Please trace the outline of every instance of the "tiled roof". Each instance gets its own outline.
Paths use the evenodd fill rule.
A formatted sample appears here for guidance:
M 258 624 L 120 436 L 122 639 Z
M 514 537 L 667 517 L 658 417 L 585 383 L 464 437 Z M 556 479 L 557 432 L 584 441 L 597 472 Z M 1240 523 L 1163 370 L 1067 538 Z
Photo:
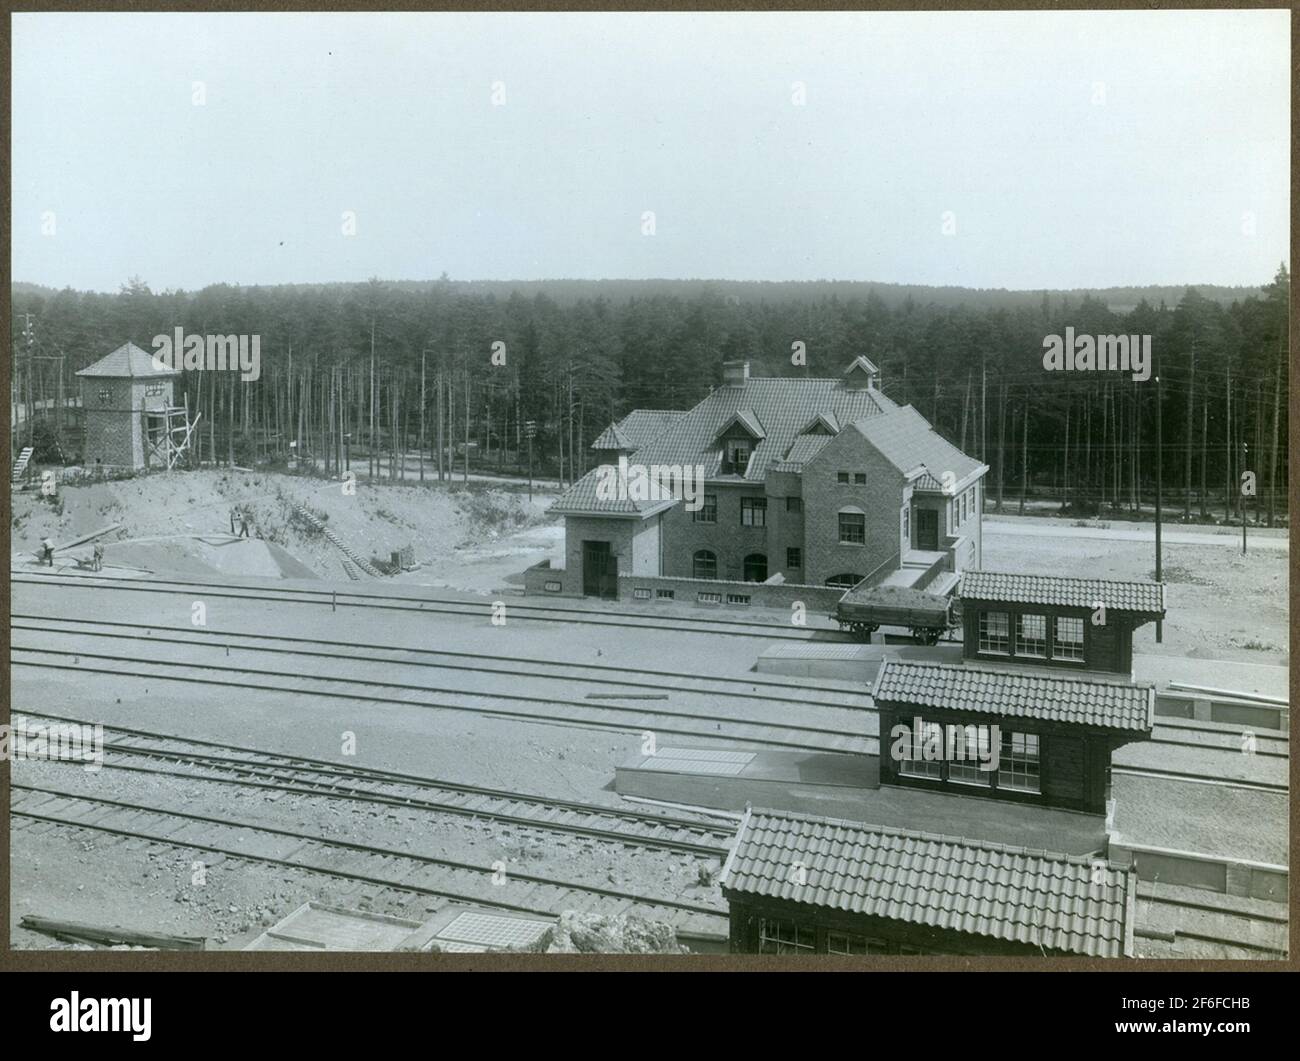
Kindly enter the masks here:
M 736 424 L 740 424 L 753 439 L 761 439 L 766 436 L 766 432 L 751 409 L 743 408 L 735 411 L 715 434 L 715 438 L 727 431 Z
M 773 471 L 799 471 L 809 462 L 832 440 L 832 436 L 823 434 L 803 434 L 797 438 L 783 459 L 771 465 Z
M 76 376 L 119 378 L 150 377 L 165 377 L 181 375 L 178 370 L 165 367 L 160 369 L 155 365 L 152 355 L 131 343 L 127 343 L 85 368 L 77 372 Z
M 1165 612 L 1163 583 L 1143 581 L 1123 581 L 969 570 L 963 573 L 960 596 L 972 599 L 1089 608 L 1094 608 L 1099 601 L 1109 610 L 1159 614 Z
M 819 412 L 831 413 L 843 424 L 875 417 L 898 406 L 878 389 L 847 387 L 841 379 L 751 378 L 740 385 L 719 387 L 692 409 L 671 423 L 663 433 L 637 451 L 637 460 L 645 463 L 703 465 L 706 478 L 718 478 L 722 454 L 716 439 L 719 430 L 741 410 L 748 410 L 761 426 L 766 436 L 757 442 L 744 479 L 761 482 L 770 466 L 783 458 L 805 426 Z
M 1131 947 L 1131 922 L 1135 880 L 1131 870 L 1085 858 L 785 812 L 751 809 L 742 822 L 720 883 L 726 893 L 775 899 L 1095 957 L 1122 957 Z
M 597 491 L 604 468 L 615 468 L 615 465 L 602 465 L 588 473 L 552 504 L 547 512 L 559 515 L 624 515 L 645 517 L 668 508 L 677 503 L 674 499 L 638 501 L 627 498 L 602 498 Z
M 1077 673 L 1059 675 L 990 666 L 913 662 L 887 659 L 878 673 L 872 697 L 877 701 L 958 712 L 973 712 L 1009 718 L 1022 718 L 1127 731 L 1150 731 L 1154 707 L 1154 686 L 1087 677 Z
M 945 472 L 952 472 L 954 486 L 983 467 L 980 462 L 967 455 L 940 436 L 920 413 L 910 405 L 894 410 L 886 415 L 861 419 L 853 424 L 884 457 L 905 475 L 923 467 L 937 481 L 942 481 Z
M 679 410 L 649 410 L 639 409 L 632 411 L 615 424 L 611 424 L 592 444 L 591 449 L 635 449 L 659 435 L 676 419 L 685 414 Z

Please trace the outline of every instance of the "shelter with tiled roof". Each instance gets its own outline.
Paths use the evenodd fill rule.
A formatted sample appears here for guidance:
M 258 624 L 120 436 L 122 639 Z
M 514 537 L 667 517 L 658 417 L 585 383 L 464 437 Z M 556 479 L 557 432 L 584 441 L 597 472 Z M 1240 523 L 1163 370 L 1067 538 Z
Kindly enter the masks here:
M 1136 872 L 1105 861 L 788 812 L 748 809 L 721 875 L 722 891 L 729 904 L 732 952 L 779 954 L 953 954 L 1060 955 L 1114 958 L 1133 955 Z
M 659 599 L 652 578 L 734 582 L 779 581 L 795 585 L 840 586 L 892 578 L 918 589 L 950 590 L 963 567 L 978 563 L 981 551 L 978 494 L 985 467 L 941 438 L 915 409 L 899 406 L 879 389 L 876 365 L 860 356 L 838 378 L 752 377 L 747 361 L 724 364 L 723 383 L 691 410 L 677 414 L 638 410 L 602 433 L 602 450 L 617 457 L 618 483 L 641 476 L 687 484 L 669 504 L 620 488 L 611 495 L 609 468 L 596 468 L 557 500 L 551 511 L 566 518 L 566 570 L 547 583 L 571 595 L 609 595 L 608 571 L 595 580 L 582 569 L 588 555 L 620 577 L 638 576 L 648 584 L 631 587 L 636 599 Z M 637 432 L 650 429 L 654 415 L 661 429 L 644 439 Z
M 963 605 L 964 655 L 969 659 L 1132 675 L 1132 642 L 1135 629 L 1165 616 L 1164 587 L 1162 583 L 969 570 L 963 573 L 959 592 Z
M 951 664 L 886 659 L 878 672 L 872 695 L 879 717 L 879 776 L 882 783 L 1041 804 L 1098 814 L 1105 812 L 1111 756 L 1122 745 L 1149 738 L 1154 724 L 1155 687 L 1108 676 L 967 663 Z

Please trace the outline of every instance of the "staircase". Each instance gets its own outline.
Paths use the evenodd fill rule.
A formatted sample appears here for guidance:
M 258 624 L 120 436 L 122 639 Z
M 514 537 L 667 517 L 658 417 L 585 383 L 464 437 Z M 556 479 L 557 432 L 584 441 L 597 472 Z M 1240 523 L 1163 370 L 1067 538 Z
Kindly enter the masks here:
M 25 475 L 29 463 L 34 451 L 34 447 L 24 447 L 12 468 L 11 482 L 20 480 Z
M 325 537 L 347 557 L 356 568 L 372 577 L 378 578 L 383 577 L 381 572 L 374 567 L 369 561 L 355 552 L 332 531 L 306 509 L 299 506 L 294 507 L 304 519 L 323 533 Z M 355 574 L 347 568 L 346 562 L 344 568 L 351 578 L 358 578 Z

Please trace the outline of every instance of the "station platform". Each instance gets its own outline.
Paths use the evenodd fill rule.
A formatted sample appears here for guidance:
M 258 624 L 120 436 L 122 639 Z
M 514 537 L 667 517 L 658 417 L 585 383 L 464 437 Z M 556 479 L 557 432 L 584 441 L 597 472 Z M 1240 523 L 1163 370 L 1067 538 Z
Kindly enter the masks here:
M 889 658 L 901 660 L 915 659 L 926 662 L 957 663 L 961 661 L 961 645 L 955 642 L 929 646 L 905 644 L 823 643 L 798 641 L 777 643 L 764 650 L 756 662 L 756 672 L 804 678 L 852 681 L 872 685 L 884 659 Z
M 1105 819 L 1101 816 L 950 793 L 880 785 L 877 756 L 786 751 L 726 751 L 685 747 L 659 749 L 654 756 L 637 755 L 615 770 L 615 790 L 622 796 L 743 813 L 747 804 L 768 809 L 782 809 L 885 826 L 1083 856 L 1106 849 Z

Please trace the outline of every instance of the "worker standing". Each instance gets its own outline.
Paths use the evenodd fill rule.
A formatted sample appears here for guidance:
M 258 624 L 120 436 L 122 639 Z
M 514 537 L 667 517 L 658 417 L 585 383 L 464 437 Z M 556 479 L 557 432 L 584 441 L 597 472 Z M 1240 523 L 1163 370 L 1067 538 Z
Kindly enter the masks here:
M 103 566 L 104 549 L 101 544 L 95 544 L 93 552 L 92 570 L 97 571 L 101 571 Z
M 54 547 L 53 541 L 47 537 L 42 540 L 42 561 L 47 565 L 53 567 Z
M 233 537 L 237 534 L 236 525 L 237 521 L 242 522 L 242 517 L 239 509 L 235 507 L 230 510 L 229 516 L 230 520 L 230 532 Z
M 239 536 L 243 538 L 248 538 L 251 520 L 248 512 L 242 512 L 240 520 L 240 529 Z

